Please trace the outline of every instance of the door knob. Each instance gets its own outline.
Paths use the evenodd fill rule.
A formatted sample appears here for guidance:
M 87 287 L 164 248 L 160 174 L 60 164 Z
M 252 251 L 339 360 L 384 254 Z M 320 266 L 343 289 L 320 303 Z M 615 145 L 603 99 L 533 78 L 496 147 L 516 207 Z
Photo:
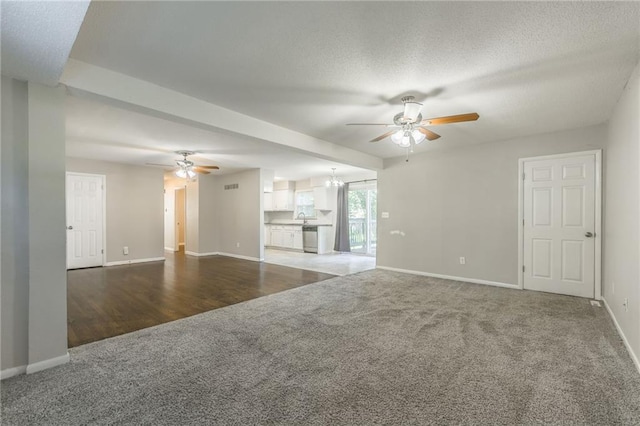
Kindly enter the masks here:
M 590 232 L 586 232 L 585 235 L 585 237 L 590 238 L 594 236 L 594 234 Z
M 67 226 L 68 231 L 69 230 L 72 230 L 73 228 L 73 226 Z

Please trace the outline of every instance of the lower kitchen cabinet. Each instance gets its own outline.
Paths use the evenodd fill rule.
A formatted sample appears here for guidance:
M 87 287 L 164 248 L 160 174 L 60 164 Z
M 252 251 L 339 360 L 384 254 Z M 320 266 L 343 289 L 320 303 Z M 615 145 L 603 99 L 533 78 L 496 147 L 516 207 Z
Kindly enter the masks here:
M 265 240 L 270 242 L 264 244 L 274 247 L 303 250 L 302 230 L 302 226 L 270 225 L 270 238 L 265 238 Z
M 303 250 L 303 236 L 302 227 L 297 227 L 294 231 L 293 240 L 293 247 L 294 249 Z

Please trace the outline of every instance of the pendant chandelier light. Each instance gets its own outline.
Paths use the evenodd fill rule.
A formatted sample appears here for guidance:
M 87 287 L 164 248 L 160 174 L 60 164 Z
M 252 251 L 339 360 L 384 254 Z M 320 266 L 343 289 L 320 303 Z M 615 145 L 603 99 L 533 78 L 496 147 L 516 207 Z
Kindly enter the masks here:
M 335 176 L 335 172 L 336 168 L 332 168 L 332 174 L 329 180 L 326 181 L 326 186 L 329 187 L 340 187 L 344 185 L 344 182 Z

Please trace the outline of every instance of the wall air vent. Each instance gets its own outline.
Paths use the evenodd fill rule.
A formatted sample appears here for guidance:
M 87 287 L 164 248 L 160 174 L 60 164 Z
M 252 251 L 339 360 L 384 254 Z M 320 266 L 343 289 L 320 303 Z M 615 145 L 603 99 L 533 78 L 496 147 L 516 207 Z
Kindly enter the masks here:
M 239 188 L 239 184 L 235 183 L 236 184 L 232 184 L 224 185 L 224 190 L 232 190 L 237 189 Z

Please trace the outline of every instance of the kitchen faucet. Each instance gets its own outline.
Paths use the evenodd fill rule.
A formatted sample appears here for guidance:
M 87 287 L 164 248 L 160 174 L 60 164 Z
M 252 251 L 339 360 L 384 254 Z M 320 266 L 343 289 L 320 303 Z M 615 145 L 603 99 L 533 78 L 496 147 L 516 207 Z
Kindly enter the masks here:
M 297 216 L 296 215 L 296 219 L 299 219 L 301 214 L 303 217 L 303 224 L 306 224 L 307 222 L 306 216 L 304 212 L 299 212 Z

